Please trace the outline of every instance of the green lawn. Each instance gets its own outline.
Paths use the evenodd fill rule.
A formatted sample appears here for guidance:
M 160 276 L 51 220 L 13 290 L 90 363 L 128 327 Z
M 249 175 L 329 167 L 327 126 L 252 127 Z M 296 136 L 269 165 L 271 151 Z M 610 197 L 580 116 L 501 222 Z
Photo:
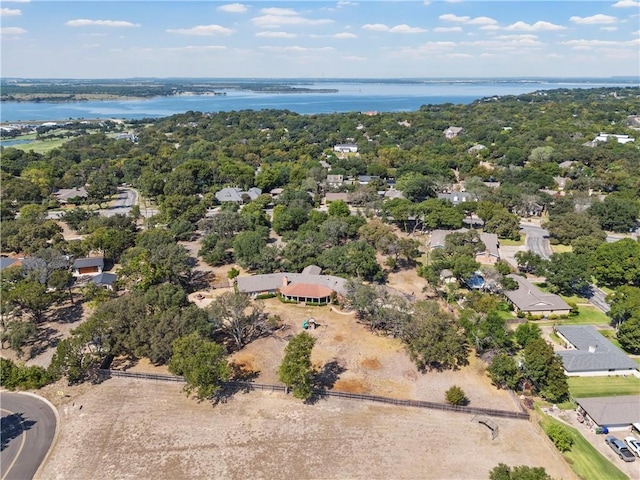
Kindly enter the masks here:
M 69 138 L 64 139 L 57 139 L 40 141 L 36 141 L 32 143 L 15 145 L 12 147 L 18 149 L 25 151 L 30 151 L 32 150 L 37 153 L 45 153 L 49 151 L 59 147 L 63 144 L 69 140 Z
M 552 325 L 597 325 L 608 324 L 611 322 L 608 316 L 594 307 L 582 305 L 578 307 L 579 314 L 575 316 L 568 316 L 568 317 L 555 320 L 548 320 L 537 322 L 538 324 L 547 326 Z
M 500 246 L 521 246 L 525 244 L 525 242 L 526 236 L 521 234 L 520 240 L 500 239 L 499 242 Z
M 568 377 L 569 388 L 571 396 L 575 398 L 588 397 L 596 397 L 620 395 L 640 395 L 640 379 L 634 376 L 608 376 L 606 377 Z
M 563 295 L 559 295 L 565 302 L 569 302 L 579 304 L 584 303 L 588 303 L 588 298 L 582 297 L 575 295 L 569 296 Z M 547 293 L 551 293 L 547 283 L 543 282 L 534 284 L 542 291 Z
M 620 470 L 605 457 L 586 439 L 582 436 L 578 430 L 541 413 L 542 418 L 540 424 L 544 427 L 554 423 L 561 424 L 570 431 L 574 438 L 574 443 L 570 451 L 562 453 L 576 475 L 583 480 L 600 480 L 604 479 L 613 480 L 625 480 L 630 478 Z
M 553 245 L 555 244 L 551 244 L 551 249 L 553 253 L 563 253 L 572 252 L 572 246 L 568 245 L 563 245 L 559 244 Z

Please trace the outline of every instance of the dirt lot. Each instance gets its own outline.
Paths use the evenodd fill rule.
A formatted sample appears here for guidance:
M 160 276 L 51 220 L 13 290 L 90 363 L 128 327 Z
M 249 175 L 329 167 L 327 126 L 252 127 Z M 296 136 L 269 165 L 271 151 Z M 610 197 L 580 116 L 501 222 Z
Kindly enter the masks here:
M 47 395 L 58 407 L 61 417 L 61 430 L 56 446 L 38 478 L 59 480 L 140 479 L 282 478 L 423 479 L 486 479 L 491 468 L 500 462 L 516 465 L 544 466 L 555 479 L 574 478 L 568 467 L 558 459 L 548 442 L 543 441 L 528 421 L 499 419 L 499 436 L 491 442 L 487 428 L 473 421 L 470 415 L 371 404 L 332 398 L 309 406 L 285 394 L 255 392 L 237 395 L 226 403 L 215 406 L 185 398 L 180 385 L 112 378 L 101 385 L 73 387 L 49 386 Z

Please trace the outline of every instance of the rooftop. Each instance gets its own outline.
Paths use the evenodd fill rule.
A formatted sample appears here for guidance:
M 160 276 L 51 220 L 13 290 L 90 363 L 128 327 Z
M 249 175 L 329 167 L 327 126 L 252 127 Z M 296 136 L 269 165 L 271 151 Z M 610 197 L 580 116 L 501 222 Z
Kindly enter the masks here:
M 558 333 L 574 346 L 575 350 L 567 350 L 558 352 L 562 359 L 566 371 L 570 373 L 575 372 L 621 370 L 637 370 L 637 364 L 601 334 L 593 326 L 585 325 L 578 325 L 572 326 L 565 325 L 557 327 Z
M 565 310 L 569 312 L 570 308 L 559 295 L 552 294 L 543 292 L 526 278 L 511 273 L 508 277 L 514 279 L 520 287 L 516 290 L 506 291 L 505 294 L 509 299 L 520 311 L 536 313 L 534 312 Z
M 575 400 L 598 425 L 604 426 L 609 425 L 621 425 L 640 422 L 640 395 L 634 395 L 630 396 L 600 397 L 579 398 Z

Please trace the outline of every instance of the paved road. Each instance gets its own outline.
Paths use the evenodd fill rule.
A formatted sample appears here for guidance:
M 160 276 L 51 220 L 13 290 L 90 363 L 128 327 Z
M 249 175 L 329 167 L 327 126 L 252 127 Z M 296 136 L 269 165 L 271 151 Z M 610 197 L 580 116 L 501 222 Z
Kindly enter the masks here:
M 33 477 L 50 448 L 55 434 L 57 418 L 55 413 L 51 406 L 37 396 L 2 391 L 0 395 L 0 402 L 2 414 L 1 425 L 0 480 L 25 480 Z
M 547 260 L 551 257 L 552 253 L 549 241 L 549 232 L 536 224 L 522 223 L 519 225 L 526 235 L 526 246 L 528 250 L 539 255 L 544 259 Z
M 599 288 L 592 284 L 592 295 L 589 299 L 589 302 L 605 313 L 609 312 L 611 307 L 606 301 L 607 294 Z
M 105 216 L 114 216 L 117 214 L 127 215 L 130 211 L 132 206 L 136 204 L 139 196 L 135 190 L 128 188 L 119 188 L 111 206 L 105 209 L 98 210 L 99 214 Z

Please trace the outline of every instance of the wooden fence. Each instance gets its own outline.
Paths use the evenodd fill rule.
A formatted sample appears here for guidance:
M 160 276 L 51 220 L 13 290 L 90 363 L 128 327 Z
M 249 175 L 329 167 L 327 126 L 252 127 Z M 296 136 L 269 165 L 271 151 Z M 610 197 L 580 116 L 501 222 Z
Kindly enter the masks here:
M 430 409 L 453 412 L 504 418 L 528 420 L 529 414 L 522 411 L 518 412 L 467 406 L 454 406 L 449 404 L 419 400 L 398 399 L 366 394 L 360 394 L 328 390 L 315 389 L 313 393 L 316 398 L 333 397 L 410 407 Z M 116 370 L 99 370 L 98 373 L 103 377 L 121 377 L 181 383 L 186 383 L 183 377 L 170 375 L 127 372 Z M 233 382 L 223 382 L 223 387 L 241 390 L 256 390 L 288 393 L 288 389 L 282 385 L 252 383 L 254 382 Z

